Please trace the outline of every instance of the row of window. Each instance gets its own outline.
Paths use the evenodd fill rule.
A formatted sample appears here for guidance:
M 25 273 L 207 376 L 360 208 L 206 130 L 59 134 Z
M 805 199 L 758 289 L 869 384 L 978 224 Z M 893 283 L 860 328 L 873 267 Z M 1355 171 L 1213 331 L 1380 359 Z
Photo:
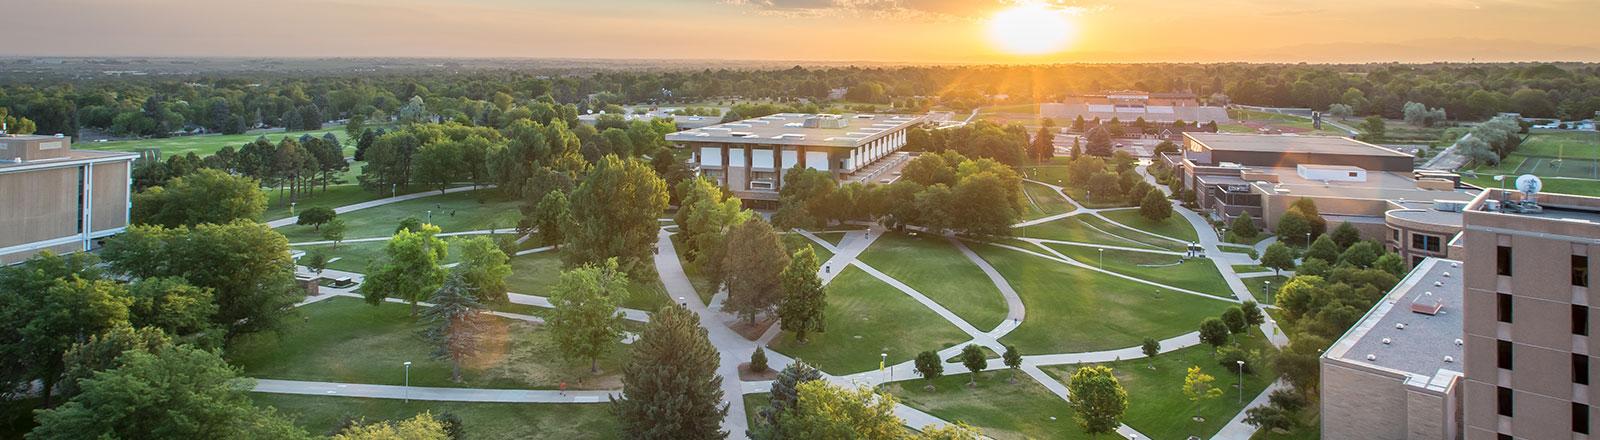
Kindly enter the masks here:
M 1574 384 L 1583 385 L 1589 385 L 1589 360 L 1587 355 L 1573 353 L 1571 357 L 1571 380 Z M 1509 341 L 1499 340 L 1497 344 L 1497 367 L 1508 371 L 1514 369 L 1514 344 Z
M 1571 430 L 1575 433 L 1588 435 L 1590 431 L 1590 410 L 1589 405 L 1573 402 L 1571 406 Z M 1512 389 L 1504 387 L 1497 387 L 1497 409 L 1500 416 L 1513 417 L 1513 409 L 1514 393 Z M 1498 434 L 1499 439 L 1513 439 L 1509 434 Z
M 1588 259 L 1586 255 L 1571 255 L 1570 264 L 1571 283 L 1573 286 L 1588 287 Z M 1512 256 L 1513 252 L 1511 246 L 1497 246 L 1496 273 L 1501 276 L 1512 276 L 1513 270 Z
M 1570 330 L 1573 335 L 1589 336 L 1589 308 L 1582 305 L 1572 304 L 1570 308 Z M 1513 323 L 1514 317 L 1514 304 L 1512 295 L 1504 293 L 1497 293 L 1496 315 L 1498 321 L 1504 323 Z

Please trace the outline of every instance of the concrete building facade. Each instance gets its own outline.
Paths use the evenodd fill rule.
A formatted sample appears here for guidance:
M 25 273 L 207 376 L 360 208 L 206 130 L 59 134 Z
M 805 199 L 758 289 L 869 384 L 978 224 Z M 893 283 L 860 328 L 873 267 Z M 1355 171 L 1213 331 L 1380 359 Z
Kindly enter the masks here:
M 909 154 L 899 151 L 906 143 L 908 129 L 921 121 L 921 117 L 898 115 L 843 115 L 783 113 L 688 130 L 667 135 L 666 139 L 692 151 L 693 161 L 700 175 L 711 177 L 741 199 L 758 206 L 774 204 L 783 185 L 783 173 L 793 168 L 809 168 L 826 172 L 839 181 L 877 182 L 882 183 L 893 180 L 897 170 L 909 160 Z
M 1593 367 L 1597 347 L 1590 342 L 1598 299 L 1589 285 L 1600 255 L 1600 198 L 1552 194 L 1528 195 L 1514 191 L 1487 190 L 1464 208 L 1464 231 L 1453 247 L 1459 246 L 1465 257 L 1465 375 L 1464 404 L 1465 438 L 1470 440 L 1531 439 L 1590 439 L 1593 420 L 1600 416 L 1594 406 L 1600 402 L 1600 388 L 1590 385 L 1600 379 Z
M 70 138 L 53 136 L 0 136 L 0 264 L 11 264 L 22 261 L 41 251 L 64 253 L 94 249 L 100 239 L 124 231 L 128 223 L 131 189 L 131 164 L 138 154 L 73 150 Z

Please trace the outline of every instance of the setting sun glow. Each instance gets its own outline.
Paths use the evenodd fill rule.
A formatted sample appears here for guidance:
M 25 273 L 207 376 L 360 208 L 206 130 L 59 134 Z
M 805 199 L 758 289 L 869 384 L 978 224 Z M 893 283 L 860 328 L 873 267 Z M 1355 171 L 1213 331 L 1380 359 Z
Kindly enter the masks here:
M 1073 25 L 1064 12 L 1041 4 L 1024 4 L 996 12 L 988 21 L 988 36 L 999 49 L 1005 52 L 1018 55 L 1036 55 L 1056 52 L 1064 49 L 1068 42 Z

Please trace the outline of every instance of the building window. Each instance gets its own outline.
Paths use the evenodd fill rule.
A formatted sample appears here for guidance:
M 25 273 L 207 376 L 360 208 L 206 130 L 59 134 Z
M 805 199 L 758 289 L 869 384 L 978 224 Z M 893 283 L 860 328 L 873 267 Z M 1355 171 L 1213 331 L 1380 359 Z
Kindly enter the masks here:
M 1399 242 L 1401 235 L 1400 230 L 1396 229 L 1391 229 L 1391 236 L 1393 241 Z
M 1588 435 L 1589 431 L 1589 409 L 1588 405 L 1577 403 L 1572 403 L 1572 431 L 1576 433 Z
M 1497 434 L 1497 440 L 1515 440 L 1515 438 L 1509 434 L 1505 434 L 1501 433 L 1502 434 Z
M 1497 343 L 1497 365 L 1499 369 L 1512 370 L 1514 366 L 1513 363 L 1513 345 L 1510 341 L 1500 340 Z
M 1498 414 L 1502 416 L 1511 417 L 1513 416 L 1513 392 L 1510 388 L 1502 387 L 1497 387 L 1497 406 Z
M 1437 236 L 1413 233 L 1411 248 L 1431 252 L 1439 252 L 1441 248 L 1442 238 Z
M 1588 336 L 1589 332 L 1588 316 L 1589 312 L 1587 306 L 1577 305 L 1571 305 L 1571 332 L 1576 335 Z
M 1512 276 L 1512 249 L 1508 246 L 1497 246 L 1497 259 L 1496 264 L 1497 274 L 1501 276 Z
M 1581 354 L 1572 354 L 1572 382 L 1581 385 L 1589 385 L 1589 360 L 1587 355 Z
M 1583 287 L 1587 287 L 1587 256 L 1583 255 L 1573 255 L 1571 258 L 1571 263 L 1572 285 Z
M 1501 293 L 1497 293 L 1497 316 L 1499 322 L 1508 323 L 1513 323 L 1513 303 L 1511 294 Z

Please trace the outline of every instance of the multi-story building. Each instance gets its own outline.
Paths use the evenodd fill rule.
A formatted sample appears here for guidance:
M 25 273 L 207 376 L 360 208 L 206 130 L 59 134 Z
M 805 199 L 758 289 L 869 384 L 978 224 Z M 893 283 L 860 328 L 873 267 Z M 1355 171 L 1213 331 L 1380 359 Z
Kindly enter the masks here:
M 907 129 L 921 121 L 918 116 L 861 114 L 849 115 L 783 113 L 692 129 L 666 135 L 666 139 L 691 150 L 700 174 L 714 179 L 746 202 L 754 206 L 773 206 L 783 185 L 783 172 L 793 168 L 810 168 L 828 173 L 838 180 L 871 183 L 892 181 L 900 168 L 909 160 L 909 155 L 898 150 L 906 144 Z
M 1599 267 L 1595 257 L 1600 255 L 1600 198 L 1553 194 L 1528 195 L 1517 191 L 1487 190 L 1465 206 L 1463 234 L 1449 245 L 1464 255 L 1465 309 L 1465 346 L 1464 433 L 1467 440 L 1536 439 L 1589 439 L 1600 398 L 1600 387 L 1590 385 L 1600 377 L 1592 366 L 1599 348 L 1590 341 L 1599 298 L 1590 287 L 1591 276 Z
M 1224 107 L 1202 105 L 1193 93 L 1155 93 L 1132 90 L 1122 90 L 1099 93 L 1068 96 L 1059 103 L 1045 103 L 1040 105 L 1040 115 L 1061 120 L 1072 120 L 1081 117 L 1087 120 L 1098 118 L 1106 122 L 1114 118 L 1126 123 L 1141 119 L 1148 122 L 1169 124 L 1180 120 L 1191 124 L 1212 122 L 1223 123 L 1231 121 Z
M 129 220 L 131 164 L 138 154 L 73 150 L 70 138 L 59 136 L 0 136 L 0 264 L 11 264 L 22 261 L 43 250 L 63 253 L 93 249 L 101 238 L 124 231 Z

